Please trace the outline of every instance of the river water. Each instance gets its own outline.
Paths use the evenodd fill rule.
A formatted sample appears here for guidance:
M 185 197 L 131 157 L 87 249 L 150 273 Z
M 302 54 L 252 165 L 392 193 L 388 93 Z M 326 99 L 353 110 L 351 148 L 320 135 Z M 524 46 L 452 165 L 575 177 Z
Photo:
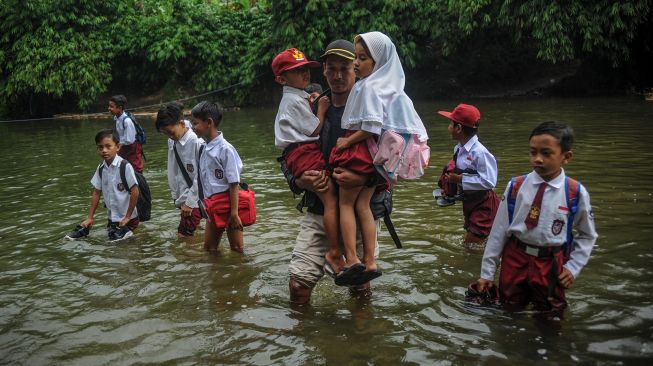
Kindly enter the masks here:
M 450 159 L 454 142 L 447 136 L 445 119 L 436 115 L 436 110 L 451 110 L 459 101 L 439 101 L 416 104 L 430 134 L 431 164 L 422 180 L 400 183 L 396 188 L 393 218 L 405 249 L 395 249 L 384 227 L 380 240 L 382 277 L 374 281 L 371 297 L 351 297 L 347 290 L 323 279 L 315 289 L 310 308 L 295 310 L 288 305 L 287 268 L 301 216 L 274 159 L 280 154 L 273 146 L 273 122 L 276 109 L 254 109 L 226 112 L 222 128 L 227 139 L 237 148 L 245 164 L 243 177 L 257 193 L 258 222 L 245 230 L 246 255 L 233 254 L 223 242 L 219 255 L 205 254 L 200 233 L 187 242 L 176 239 L 177 213 L 172 204 L 166 183 L 166 141 L 146 118 L 140 120 L 148 132 L 146 175 L 153 193 L 153 219 L 141 225 L 134 237 L 118 244 L 107 243 L 105 231 L 99 223 L 86 240 L 66 241 L 62 237 L 86 216 L 90 197 L 90 179 L 100 159 L 95 152 L 94 133 L 111 124 L 111 120 L 69 120 L 0 124 L 0 339 L 0 364 L 15 365 L 247 364 L 392 365 L 545 363 L 572 364 L 649 364 L 653 357 L 653 287 L 651 238 L 653 234 L 653 147 L 653 104 L 639 99 L 600 99 L 472 100 L 482 112 L 480 138 L 497 158 L 500 169 L 498 191 L 502 192 L 510 176 L 528 173 L 528 134 L 536 124 L 551 119 L 569 122 L 576 130 L 575 156 L 566 169 L 568 175 L 579 178 L 589 190 L 600 237 L 587 267 L 567 294 L 570 308 L 559 328 L 535 321 L 530 313 L 507 314 L 499 310 L 472 308 L 462 302 L 466 286 L 478 277 L 482 250 L 463 248 L 462 207 L 436 208 L 431 194 L 442 166 Z M 96 223 L 106 220 L 106 210 L 98 210 Z

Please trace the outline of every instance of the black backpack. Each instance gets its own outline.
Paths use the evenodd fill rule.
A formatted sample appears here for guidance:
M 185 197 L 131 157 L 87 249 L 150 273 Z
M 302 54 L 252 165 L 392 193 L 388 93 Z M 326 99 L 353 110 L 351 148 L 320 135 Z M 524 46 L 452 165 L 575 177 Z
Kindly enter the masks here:
M 125 111 L 127 117 L 131 119 L 135 127 L 136 133 L 136 141 L 142 145 L 146 144 L 146 138 L 145 131 L 141 125 L 137 122 L 134 116 L 131 112 L 127 111 Z M 123 128 L 125 128 L 124 123 L 125 123 L 123 118 Z
M 139 188 L 139 196 L 136 205 L 139 221 L 147 221 L 151 219 L 151 194 L 148 183 L 145 178 L 141 173 L 134 171 Z M 120 166 L 120 176 L 124 187 L 129 190 L 128 184 L 126 178 L 126 167 L 129 161 L 122 159 Z M 101 180 L 104 165 L 101 165 L 98 172 Z

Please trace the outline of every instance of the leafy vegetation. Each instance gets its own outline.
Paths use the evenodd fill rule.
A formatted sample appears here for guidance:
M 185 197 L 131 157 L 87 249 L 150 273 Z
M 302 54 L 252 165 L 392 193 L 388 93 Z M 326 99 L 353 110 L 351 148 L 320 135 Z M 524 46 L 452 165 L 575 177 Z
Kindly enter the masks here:
M 409 68 L 436 70 L 439 64 L 449 57 L 459 56 L 470 44 L 480 48 L 476 54 L 465 54 L 474 58 L 474 70 L 493 64 L 501 54 L 511 57 L 528 54 L 548 64 L 591 59 L 605 60 L 615 67 L 628 63 L 632 55 L 652 55 L 650 37 L 641 34 L 650 30 L 652 0 L 598 1 L 568 0 L 466 0 L 450 1 L 406 0 L 402 1 L 374 0 L 362 2 L 335 0 L 242 0 L 236 1 L 202 0 L 116 0 L 110 2 L 95 0 L 4 0 L 0 12 L 0 107 L 0 112 L 10 110 L 24 115 L 26 101 L 71 101 L 84 111 L 114 84 L 152 91 L 168 85 L 189 86 L 198 93 L 238 84 L 228 95 L 237 103 L 246 103 L 254 86 L 260 83 L 256 76 L 269 72 L 269 63 L 276 52 L 291 46 L 302 48 L 312 59 L 318 56 L 329 41 L 339 38 L 351 39 L 359 32 L 377 30 L 387 33 L 395 42 L 405 65 Z M 492 59 L 484 58 L 483 54 L 492 54 Z M 634 52 L 634 39 L 639 41 Z

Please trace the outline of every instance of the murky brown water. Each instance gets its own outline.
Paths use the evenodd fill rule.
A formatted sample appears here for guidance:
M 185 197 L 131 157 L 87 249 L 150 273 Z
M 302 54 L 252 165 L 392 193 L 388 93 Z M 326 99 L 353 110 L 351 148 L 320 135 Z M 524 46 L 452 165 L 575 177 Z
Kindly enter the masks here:
M 163 136 L 155 134 L 151 121 L 141 120 L 148 132 L 146 172 L 154 197 L 153 219 L 140 227 L 135 237 L 117 245 L 107 243 L 105 231 L 98 227 L 86 241 L 67 242 L 61 237 L 86 215 L 90 194 L 89 180 L 100 159 L 95 153 L 93 137 L 98 130 L 112 123 L 108 120 L 0 124 L 0 154 L 3 158 L 0 179 L 0 364 L 17 365 L 244 364 L 336 364 L 359 365 L 423 364 L 590 363 L 649 363 L 653 358 L 652 236 L 653 188 L 653 103 L 634 99 L 542 99 L 534 100 L 475 100 L 483 115 L 480 138 L 497 157 L 499 165 L 499 192 L 511 176 L 528 172 L 527 138 L 531 129 L 540 122 L 553 119 L 569 122 L 577 132 L 575 156 L 566 173 L 580 179 L 590 192 L 600 238 L 589 263 L 568 294 L 570 310 L 559 331 L 537 324 L 528 313 L 512 314 L 466 307 L 462 300 L 465 287 L 478 276 L 482 252 L 462 248 L 462 207 L 437 208 L 430 197 L 442 165 L 450 158 L 453 143 L 446 134 L 446 122 L 434 113 L 440 109 L 451 110 L 459 101 L 439 101 L 417 106 L 431 136 L 432 160 L 424 179 L 398 185 L 393 217 L 406 249 L 396 250 L 385 230 L 381 236 L 380 266 L 385 274 L 375 282 L 371 299 L 351 298 L 346 290 L 323 280 L 315 290 L 311 307 L 299 313 L 288 307 L 287 266 L 297 232 L 300 215 L 275 162 L 272 125 L 276 109 L 228 111 L 223 126 L 225 137 L 237 147 L 245 165 L 243 177 L 257 191 L 258 223 L 246 229 L 246 256 L 233 255 L 223 244 L 219 256 L 203 253 L 200 235 L 186 243 L 175 238 L 178 215 L 170 200 L 165 174 L 166 144 Z M 106 218 L 106 211 L 99 210 L 98 223 Z

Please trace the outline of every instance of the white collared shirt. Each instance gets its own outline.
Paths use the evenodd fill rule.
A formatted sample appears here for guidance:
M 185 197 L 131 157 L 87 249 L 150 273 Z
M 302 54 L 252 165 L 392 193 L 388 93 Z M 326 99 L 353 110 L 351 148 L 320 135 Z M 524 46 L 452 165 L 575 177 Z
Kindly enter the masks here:
M 498 171 L 496 159 L 479 140 L 476 134 L 465 145 L 457 144 L 454 148 L 454 153 L 458 151 L 456 162 L 456 167 L 462 170 L 469 168 L 478 172 L 478 174 L 462 173 L 462 185 L 463 191 L 490 190 L 495 188 L 497 181 Z
M 241 160 L 235 148 L 228 142 L 225 139 L 221 131 L 218 136 L 208 143 L 201 155 L 199 163 L 202 187 L 205 199 L 214 194 L 224 192 L 229 190 L 230 183 L 240 183 L 240 175 L 243 165 Z
M 172 197 L 175 202 L 175 207 L 180 208 L 184 204 L 192 208 L 198 208 L 197 177 L 197 155 L 199 148 L 204 142 L 189 128 L 184 135 L 176 143 L 174 140 L 168 139 L 173 143 L 169 143 L 167 174 Z M 189 187 L 186 181 L 175 156 L 174 147 L 175 146 L 184 168 L 193 184 Z
M 104 160 L 97 168 L 91 180 L 91 184 L 97 190 L 102 191 L 104 202 L 108 210 L 108 218 L 113 222 L 119 222 L 124 218 L 129 206 L 130 194 L 130 188 L 138 184 L 131 164 L 126 164 L 125 175 L 129 187 L 124 187 L 120 175 L 120 163 L 124 159 L 117 155 L 108 167 Z M 136 218 L 139 215 L 135 206 L 130 219 Z M 99 175 L 99 167 L 103 167 L 102 179 Z
M 319 118 L 313 114 L 309 104 L 309 94 L 303 90 L 287 86 L 283 86 L 283 94 L 275 120 L 275 146 L 280 149 L 284 149 L 289 145 L 293 143 L 305 142 L 319 140 L 318 136 L 310 136 L 316 130 L 319 125 Z
M 513 220 L 510 224 L 507 205 L 510 183 L 506 188 L 496 215 L 486 246 L 482 262 L 481 277 L 487 280 L 493 280 L 504 247 L 510 237 L 514 235 L 521 241 L 534 246 L 551 247 L 563 245 L 567 238 L 567 222 L 570 211 L 567 201 L 565 185 L 565 174 L 563 169 L 561 174 L 549 182 L 544 192 L 537 226 L 529 231 L 526 227 L 525 220 L 540 184 L 545 181 L 535 172 L 529 173 L 518 191 L 515 203 Z M 576 231 L 573 237 L 573 244 L 569 261 L 564 265 L 576 279 L 587 262 L 598 236 L 596 232 L 591 207 L 589 194 L 583 185 L 581 187 L 578 202 L 577 212 L 574 218 L 573 226 Z
M 124 111 L 121 116 L 117 117 L 114 116 L 114 120 L 116 123 L 116 130 L 119 136 L 120 144 L 123 145 L 128 145 L 133 144 L 136 140 L 136 130 L 133 122 L 131 118 L 130 119 Z

